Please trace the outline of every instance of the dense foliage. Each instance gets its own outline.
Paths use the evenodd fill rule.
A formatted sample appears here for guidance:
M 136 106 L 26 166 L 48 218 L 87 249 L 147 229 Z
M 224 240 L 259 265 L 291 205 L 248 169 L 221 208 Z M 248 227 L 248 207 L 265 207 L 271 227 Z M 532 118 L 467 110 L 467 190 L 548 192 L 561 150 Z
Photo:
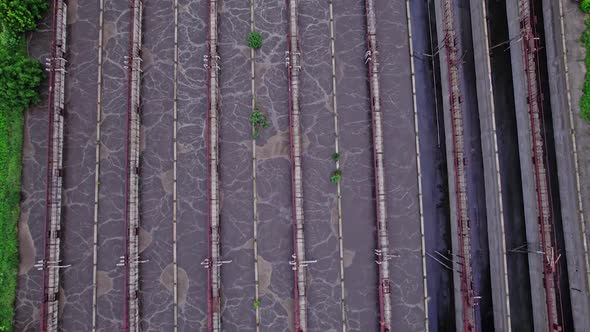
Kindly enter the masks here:
M 583 87 L 583 94 L 580 101 L 580 115 L 586 122 L 590 123 L 590 20 L 586 20 L 586 25 L 587 27 L 583 34 L 582 39 L 583 46 L 587 49 L 586 50 L 585 65 L 587 70 Z M 590 0 L 587 1 L 590 3 Z
M 590 13 L 590 0 L 582 0 L 580 3 L 580 7 L 582 11 L 586 13 Z
M 262 45 L 262 40 L 263 42 L 262 36 L 259 32 L 253 31 L 248 34 L 248 46 L 251 48 L 255 49 L 259 49 Z
M 43 76 L 43 72 L 39 62 L 24 55 L 20 54 L 15 55 L 0 51 L 0 110 L 19 112 L 27 109 L 33 103 L 37 103 L 39 100 L 38 88 L 41 83 Z
M 43 0 L 0 0 L 0 331 L 13 331 L 12 327 L 18 268 L 18 245 L 17 228 L 20 211 L 21 166 L 22 146 L 22 135 L 24 116 L 24 111 L 40 99 L 38 90 L 43 78 L 43 73 L 40 63 L 36 60 L 28 57 L 26 53 L 26 43 L 23 32 L 36 29 L 36 21 L 40 18 L 47 6 L 47 2 Z
M 22 32 L 34 30 L 36 29 L 37 25 L 36 21 L 40 19 L 45 11 L 48 7 L 48 3 L 44 0 L 0 0 L 0 19 L 5 29 L 11 30 L 15 32 Z

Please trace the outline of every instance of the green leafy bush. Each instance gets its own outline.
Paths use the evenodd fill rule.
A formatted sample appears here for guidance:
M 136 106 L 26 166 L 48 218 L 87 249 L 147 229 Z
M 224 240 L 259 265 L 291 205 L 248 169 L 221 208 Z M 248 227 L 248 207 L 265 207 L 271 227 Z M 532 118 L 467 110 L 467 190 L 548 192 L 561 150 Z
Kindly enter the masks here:
M 33 103 L 39 102 L 40 98 L 38 90 L 43 78 L 43 71 L 38 61 L 20 54 L 10 54 L 0 50 L 0 109 L 8 111 L 24 111 Z
M 340 153 L 336 152 L 334 152 L 333 154 L 332 152 L 331 159 L 336 162 L 337 161 L 339 161 L 341 157 Z
M 249 47 L 254 49 L 258 49 L 262 46 L 262 42 L 263 40 L 262 36 L 259 32 L 253 31 L 248 34 L 248 45 Z
M 336 169 L 338 170 L 333 171 L 330 177 L 330 182 L 335 183 L 333 184 L 339 183 L 342 179 L 342 172 L 340 169 Z
M 582 0 L 580 3 L 580 8 L 583 12 L 588 13 L 590 13 L 590 0 Z
M 5 28 L 17 32 L 23 32 L 37 29 L 37 25 L 36 21 L 40 19 L 45 11 L 48 7 L 48 3 L 44 0 L 0 0 L 0 20 Z
M 253 130 L 253 131 L 252 135 L 254 139 L 257 139 L 262 128 L 267 128 L 269 127 L 269 123 L 265 115 L 257 108 L 255 108 L 251 114 L 249 119 L 251 124 L 252 124 Z
M 15 53 L 20 52 L 25 49 L 24 40 L 19 32 L 17 33 L 10 30 L 4 30 L 0 35 L 0 49 L 10 53 Z

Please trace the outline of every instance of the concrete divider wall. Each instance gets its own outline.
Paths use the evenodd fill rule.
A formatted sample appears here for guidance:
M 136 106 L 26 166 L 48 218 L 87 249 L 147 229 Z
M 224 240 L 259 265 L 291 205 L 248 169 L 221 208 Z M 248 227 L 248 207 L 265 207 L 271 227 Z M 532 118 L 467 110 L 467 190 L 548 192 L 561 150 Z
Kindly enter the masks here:
M 487 15 L 484 1 L 478 0 L 470 0 L 471 12 L 474 57 L 475 61 L 476 81 L 480 125 L 485 187 L 486 208 L 490 266 L 491 273 L 492 295 L 494 322 L 495 330 L 511 331 L 511 318 L 506 257 L 506 250 L 503 213 L 502 194 L 498 156 L 498 149 L 496 133 L 496 118 L 494 110 L 488 35 L 487 26 Z

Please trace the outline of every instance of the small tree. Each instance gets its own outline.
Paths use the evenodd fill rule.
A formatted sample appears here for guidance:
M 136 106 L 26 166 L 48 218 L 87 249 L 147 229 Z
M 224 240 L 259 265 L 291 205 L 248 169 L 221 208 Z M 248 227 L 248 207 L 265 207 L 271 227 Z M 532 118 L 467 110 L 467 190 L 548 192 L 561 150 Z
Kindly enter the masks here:
M 330 182 L 335 183 L 333 184 L 339 183 L 342 179 L 342 171 L 339 169 L 333 171 L 330 177 Z
M 17 1 L 11 0 L 0 0 L 0 20 L 5 28 L 9 29 L 15 32 L 23 32 L 36 29 L 37 25 L 36 21 L 42 17 L 44 12 L 48 7 L 48 3 L 44 0 L 21 0 Z
M 257 49 L 261 48 L 263 39 L 261 34 L 259 32 L 255 31 L 248 33 L 248 45 L 250 48 Z
M 269 126 L 269 122 L 264 114 L 257 108 L 255 108 L 251 114 L 249 120 L 253 127 L 253 131 L 252 135 L 254 139 L 257 139 L 262 128 L 268 128 Z
M 582 0 L 580 3 L 580 8 L 583 12 L 588 13 L 590 13 L 590 0 Z

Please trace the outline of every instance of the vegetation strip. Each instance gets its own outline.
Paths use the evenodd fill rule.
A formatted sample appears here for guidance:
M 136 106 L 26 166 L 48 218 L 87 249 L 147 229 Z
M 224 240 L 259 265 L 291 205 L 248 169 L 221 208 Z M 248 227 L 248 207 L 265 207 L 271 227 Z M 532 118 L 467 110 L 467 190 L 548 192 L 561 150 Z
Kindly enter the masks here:
M 586 50 L 585 61 L 586 70 L 585 79 L 583 87 L 583 94 L 580 101 L 580 117 L 590 124 L 590 18 L 585 21 L 586 26 L 586 30 L 584 31 L 581 39 L 583 46 Z M 586 13 L 590 13 L 590 0 L 583 0 L 580 4 L 580 9 Z
M 43 78 L 43 72 L 39 62 L 27 56 L 24 32 L 36 29 L 36 22 L 48 7 L 47 3 L 42 0 L 28 0 L 16 1 L 0 0 L 0 291 L 0 331 L 12 331 L 17 280 L 18 264 L 18 249 L 17 226 L 20 212 L 21 168 L 24 111 L 40 100 L 38 89 Z
M 575 174 L 578 210 L 583 245 L 584 259 L 586 270 L 586 278 L 587 288 L 590 292 L 590 261 L 589 257 L 587 232 L 585 224 L 585 219 L 582 200 L 580 174 L 579 157 L 577 147 L 578 145 L 576 137 L 577 137 L 574 121 L 574 110 L 572 106 L 571 89 L 569 79 L 565 80 L 567 95 L 567 100 L 569 112 L 570 136 L 572 144 L 573 156 L 575 168 Z M 564 69 L 564 74 L 569 75 L 568 53 L 567 49 L 565 31 L 565 18 L 562 0 L 558 0 L 562 42 Z M 581 3 L 586 5 L 587 9 L 586 12 L 590 11 L 590 0 L 585 0 Z M 589 51 L 587 47 L 587 54 Z

